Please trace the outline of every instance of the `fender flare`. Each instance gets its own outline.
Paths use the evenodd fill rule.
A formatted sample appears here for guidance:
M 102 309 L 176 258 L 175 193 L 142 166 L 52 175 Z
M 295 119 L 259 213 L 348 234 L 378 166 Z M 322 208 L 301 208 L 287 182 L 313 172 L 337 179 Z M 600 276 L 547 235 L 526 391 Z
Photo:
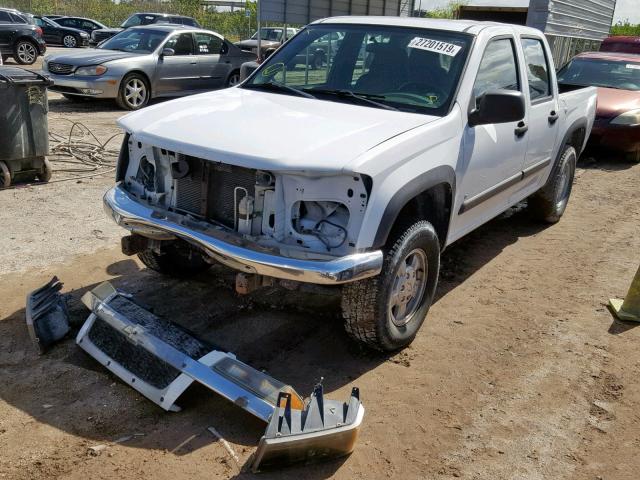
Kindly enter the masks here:
M 395 193 L 386 206 L 374 238 L 372 248 L 380 248 L 385 245 L 392 228 L 396 221 L 401 211 L 413 198 L 435 186 L 441 184 L 446 184 L 450 187 L 452 194 L 452 204 L 455 197 L 456 177 L 454 169 L 450 166 L 446 165 L 442 165 L 419 175 L 411 180 L 401 189 Z
M 582 128 L 585 132 L 585 138 L 582 138 L 582 142 L 580 146 L 576 148 L 577 156 L 579 157 L 583 151 L 586 144 L 587 123 L 586 119 L 582 118 L 574 121 L 568 128 L 562 140 L 559 144 L 559 150 L 554 161 L 554 166 L 558 160 L 561 156 L 564 150 L 564 146 L 568 144 L 570 140 L 571 136 L 573 136 L 575 132 Z

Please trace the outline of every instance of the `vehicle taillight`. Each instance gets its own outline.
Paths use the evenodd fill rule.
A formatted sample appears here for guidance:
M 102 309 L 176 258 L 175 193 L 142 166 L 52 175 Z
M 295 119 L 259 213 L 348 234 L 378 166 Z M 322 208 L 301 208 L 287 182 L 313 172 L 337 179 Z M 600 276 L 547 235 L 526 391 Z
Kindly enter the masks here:
M 43 31 L 41 27 L 36 27 L 36 31 L 39 36 L 42 37 L 43 35 Z

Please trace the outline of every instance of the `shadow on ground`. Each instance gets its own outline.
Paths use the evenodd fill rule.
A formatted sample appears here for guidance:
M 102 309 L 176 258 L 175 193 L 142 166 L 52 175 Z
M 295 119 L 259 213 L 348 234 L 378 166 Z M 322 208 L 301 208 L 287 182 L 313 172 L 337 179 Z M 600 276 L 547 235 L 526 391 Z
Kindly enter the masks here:
M 310 393 L 314 384 L 322 378 L 328 397 L 347 400 L 349 388 L 336 394 L 337 389 L 358 384 L 358 378 L 385 362 L 402 362 L 402 354 L 382 354 L 365 349 L 348 338 L 342 329 L 337 298 L 275 289 L 240 298 L 233 291 L 234 273 L 220 266 L 189 280 L 169 279 L 147 269 L 139 270 L 136 262 L 126 260 L 106 266 L 106 273 L 115 277 L 112 281 L 119 289 L 133 294 L 140 303 L 150 306 L 157 315 L 183 325 L 210 343 L 237 354 L 238 358 L 293 386 L 304 395 Z M 194 385 L 178 400 L 183 409 L 180 413 L 166 413 L 121 382 L 78 348 L 70 338 L 55 346 L 45 356 L 38 356 L 29 341 L 22 308 L 0 322 L 0 378 L 2 399 L 41 422 L 96 443 L 106 443 L 124 436 L 143 433 L 126 442 L 129 447 L 162 450 L 181 456 L 216 441 L 205 428 L 212 425 L 227 439 L 247 452 L 256 445 L 265 428 L 263 423 L 200 386 Z M 444 253 L 437 301 L 520 238 L 536 234 L 544 227 L 531 221 L 519 205 L 458 242 Z M 95 283 L 69 293 L 71 319 L 77 329 L 88 313 L 78 299 Z M 338 468 L 342 461 L 336 460 L 303 472 L 295 468 L 290 473 L 308 478 L 325 478 Z M 79 259 L 78 272 L 83 269 Z

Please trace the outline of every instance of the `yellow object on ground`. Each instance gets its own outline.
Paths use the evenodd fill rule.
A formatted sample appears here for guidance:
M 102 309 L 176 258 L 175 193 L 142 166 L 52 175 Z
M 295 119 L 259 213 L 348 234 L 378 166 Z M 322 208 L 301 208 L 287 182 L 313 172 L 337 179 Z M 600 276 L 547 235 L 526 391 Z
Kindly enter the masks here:
M 612 311 L 617 318 L 624 321 L 629 321 L 640 322 L 640 267 L 635 275 L 628 292 L 624 300 L 620 299 L 610 299 L 609 304 Z

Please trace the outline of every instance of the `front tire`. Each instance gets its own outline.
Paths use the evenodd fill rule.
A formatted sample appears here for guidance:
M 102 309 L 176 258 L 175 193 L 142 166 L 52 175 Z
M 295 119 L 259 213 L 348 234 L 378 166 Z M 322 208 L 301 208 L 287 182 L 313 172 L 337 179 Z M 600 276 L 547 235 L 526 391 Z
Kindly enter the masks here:
M 552 224 L 558 222 L 564 213 L 571 193 L 575 172 L 577 160 L 577 154 L 574 147 L 567 145 L 564 150 L 559 160 L 553 169 L 545 185 L 528 199 L 528 210 L 533 217 L 540 221 Z
M 196 274 L 205 271 L 211 267 L 210 263 L 206 262 L 202 254 L 188 245 L 184 245 L 180 243 L 173 242 L 162 246 L 159 253 L 154 249 L 147 249 L 137 254 L 138 258 L 149 268 L 163 274 L 178 277 L 183 277 Z
M 4 161 L 0 161 L 0 189 L 4 188 L 8 188 L 11 184 L 11 173 L 7 165 Z
M 21 40 L 16 43 L 14 50 L 14 59 L 18 64 L 23 65 L 31 65 L 35 63 L 38 57 L 38 50 L 35 44 L 28 40 Z
M 355 339 L 375 349 L 383 351 L 393 351 L 407 346 L 413 341 L 427 314 L 434 297 L 438 277 L 440 261 L 440 246 L 437 234 L 433 226 L 428 221 L 418 221 L 399 233 L 385 254 L 382 272 L 379 276 L 344 285 L 342 295 L 342 311 L 347 333 Z
M 240 72 L 237 70 L 231 73 L 228 78 L 226 82 L 226 87 L 232 87 L 240 83 Z
M 124 77 L 121 83 L 116 101 L 119 107 L 128 110 L 139 110 L 148 104 L 151 92 L 147 79 L 143 76 L 137 73 L 130 73 Z
M 78 40 L 77 39 L 74 35 L 68 34 L 63 37 L 62 42 L 63 46 L 67 48 L 76 48 L 78 44 Z

